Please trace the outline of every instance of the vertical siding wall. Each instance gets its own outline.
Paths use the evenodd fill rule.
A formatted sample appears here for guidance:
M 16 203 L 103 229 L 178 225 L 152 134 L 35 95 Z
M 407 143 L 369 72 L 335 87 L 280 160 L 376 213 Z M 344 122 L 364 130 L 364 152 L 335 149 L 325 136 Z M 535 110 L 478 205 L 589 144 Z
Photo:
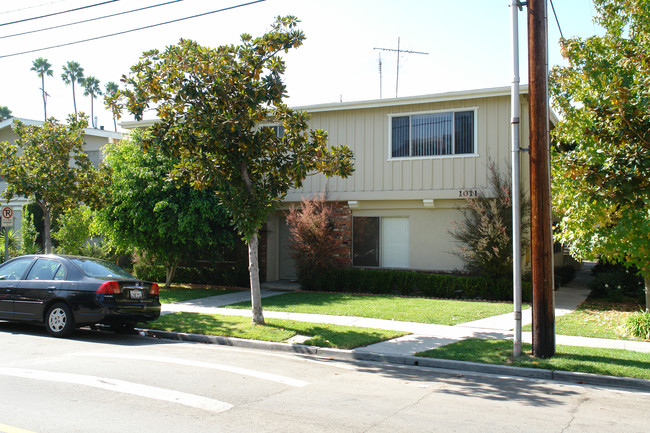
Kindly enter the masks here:
M 452 199 L 458 198 L 461 190 L 485 190 L 488 185 L 488 161 L 494 161 L 504 173 L 510 163 L 510 96 L 500 96 L 431 103 L 423 103 L 384 107 L 347 109 L 312 112 L 311 128 L 327 130 L 330 145 L 347 144 L 354 152 L 355 172 L 348 180 L 336 177 L 328 179 L 320 175 L 312 176 L 306 180 L 301 190 L 289 192 L 287 201 L 297 201 L 301 196 L 307 196 L 327 190 L 330 200 L 399 199 L 438 198 Z M 389 155 L 390 127 L 390 115 L 405 113 L 414 114 L 434 111 L 463 109 L 476 109 L 476 155 L 471 155 L 400 159 L 390 160 Z M 522 110 L 522 118 L 528 114 Z

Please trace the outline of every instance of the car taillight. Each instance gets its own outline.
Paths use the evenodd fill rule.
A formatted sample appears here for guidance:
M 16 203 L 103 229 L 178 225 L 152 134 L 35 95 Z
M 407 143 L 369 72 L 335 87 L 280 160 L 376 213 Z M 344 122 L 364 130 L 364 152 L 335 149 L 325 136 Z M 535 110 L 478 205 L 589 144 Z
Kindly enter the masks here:
M 152 283 L 150 291 L 150 295 L 159 295 L 159 286 L 156 282 Z
M 117 294 L 121 293 L 121 290 L 117 281 L 109 281 L 102 283 L 96 291 L 97 294 Z

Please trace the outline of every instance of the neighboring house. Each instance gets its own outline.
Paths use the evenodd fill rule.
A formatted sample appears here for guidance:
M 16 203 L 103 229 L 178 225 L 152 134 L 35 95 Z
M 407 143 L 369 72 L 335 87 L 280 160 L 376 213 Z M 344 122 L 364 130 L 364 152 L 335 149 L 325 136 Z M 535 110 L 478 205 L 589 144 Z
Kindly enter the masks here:
M 453 252 L 458 246 L 449 233 L 453 223 L 462 217 L 457 207 L 465 205 L 465 198 L 479 195 L 494 196 L 488 185 L 488 165 L 493 161 L 501 173 L 507 174 L 511 163 L 511 126 L 510 87 L 503 87 L 403 98 L 297 107 L 311 114 L 310 128 L 327 130 L 331 145 L 346 144 L 354 151 L 355 173 L 347 179 L 317 175 L 306 180 L 302 188 L 288 193 L 283 203 L 283 208 L 269 219 L 262 259 L 266 269 L 266 280 L 295 279 L 294 266 L 289 254 L 289 233 L 283 212 L 291 206 L 299 206 L 302 198 L 310 198 L 325 192 L 327 198 L 336 208 L 336 226 L 343 236 L 343 244 L 338 257 L 342 265 L 381 268 L 400 268 L 433 271 L 463 270 L 464 263 Z M 521 119 L 520 148 L 528 148 L 528 86 L 522 86 L 520 102 Z M 521 152 L 521 192 L 529 192 L 529 161 L 527 152 Z M 531 257 L 524 257 L 524 266 L 528 265 Z
M 117 132 L 113 132 L 102 129 L 85 128 L 85 150 L 94 166 L 98 166 L 103 159 L 102 147 L 109 143 L 114 142 L 122 138 L 122 134 Z M 18 231 L 21 227 L 22 210 L 22 206 L 30 201 L 26 198 L 22 197 L 16 197 L 10 202 L 6 202 L 2 196 L 0 196 L 0 203 L 2 207 L 9 206 L 13 208 L 14 224 L 14 230 Z M 0 122 L 0 142 L 6 141 L 13 143 L 18 138 L 13 129 L 13 121 L 17 118 L 11 118 Z M 19 120 L 28 125 L 42 126 L 44 122 L 20 118 Z M 6 183 L 0 178 L 0 194 L 6 189 Z

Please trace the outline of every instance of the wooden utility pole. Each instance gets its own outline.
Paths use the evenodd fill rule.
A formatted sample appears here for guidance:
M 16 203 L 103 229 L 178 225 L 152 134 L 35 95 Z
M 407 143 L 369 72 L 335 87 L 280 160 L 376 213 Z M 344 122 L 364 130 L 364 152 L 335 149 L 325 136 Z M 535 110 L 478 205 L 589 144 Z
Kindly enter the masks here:
M 552 235 L 550 193 L 550 152 L 547 44 L 547 0 L 528 0 L 529 91 L 530 139 L 531 238 L 533 295 L 532 326 L 533 357 L 548 358 L 555 354 L 555 326 Z

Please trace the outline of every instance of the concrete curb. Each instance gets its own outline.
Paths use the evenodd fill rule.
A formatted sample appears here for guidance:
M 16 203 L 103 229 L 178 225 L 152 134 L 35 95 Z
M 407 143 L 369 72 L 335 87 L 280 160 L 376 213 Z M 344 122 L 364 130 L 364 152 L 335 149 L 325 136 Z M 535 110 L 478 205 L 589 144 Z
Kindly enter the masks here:
M 235 347 L 280 351 L 303 355 L 316 356 L 334 360 L 379 362 L 389 364 L 425 367 L 487 374 L 548 380 L 590 385 L 623 388 L 650 392 L 650 380 L 602 375 L 577 372 L 561 371 L 489 364 L 452 360 L 428 358 L 404 355 L 390 355 L 361 351 L 327 348 L 297 344 L 270 342 L 218 336 L 143 329 L 136 329 L 141 336 L 181 341 L 195 342 Z

